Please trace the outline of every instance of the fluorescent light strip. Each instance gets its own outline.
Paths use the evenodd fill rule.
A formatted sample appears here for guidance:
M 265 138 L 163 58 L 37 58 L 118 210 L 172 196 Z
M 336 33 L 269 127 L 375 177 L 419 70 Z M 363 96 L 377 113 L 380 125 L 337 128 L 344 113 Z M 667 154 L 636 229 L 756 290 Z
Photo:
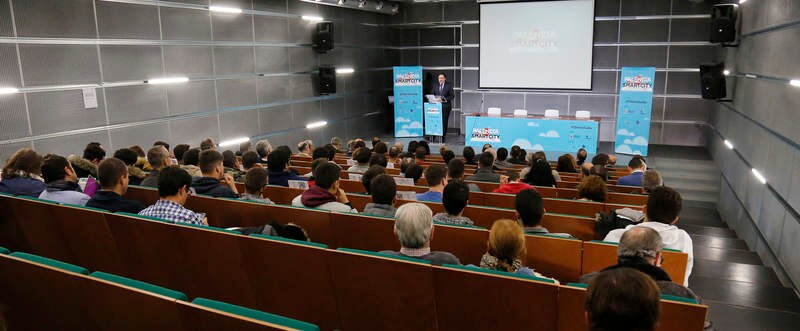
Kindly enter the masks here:
M 729 149 L 733 150 L 734 148 L 733 144 L 728 140 L 726 138 L 724 141 L 725 146 Z
M 218 143 L 219 147 L 224 147 L 233 146 L 250 141 L 250 137 L 243 137 L 239 138 L 236 138 L 229 140 Z
M 223 13 L 240 14 L 242 13 L 242 9 L 238 8 L 231 7 L 217 6 L 212 6 L 208 7 L 210 11 Z
M 315 22 L 321 21 L 325 20 L 322 17 L 318 16 L 306 15 L 302 15 L 301 17 L 303 20 Z
M 311 129 L 326 126 L 328 122 L 324 121 L 320 121 L 318 122 L 313 122 L 306 125 L 307 130 L 308 129 Z
M 355 70 L 352 68 L 337 68 L 336 71 L 337 74 L 350 74 L 354 73 Z
M 190 80 L 186 77 L 168 77 L 164 78 L 159 78 L 149 79 L 145 81 L 145 83 L 153 85 L 167 84 L 184 83 L 189 81 Z
M 748 78 L 754 79 L 758 78 L 758 76 L 751 74 L 745 74 L 745 77 Z
M 8 94 L 12 94 L 20 92 L 19 91 L 19 89 L 11 87 L 6 87 L 4 88 L 0 88 L 0 95 Z
M 794 79 L 790 80 L 789 84 L 793 86 L 800 87 L 800 79 Z
M 756 168 L 752 168 L 752 172 L 755 177 L 763 184 L 766 184 L 767 180 L 766 179 Z
M 726 69 L 726 70 L 723 71 L 723 75 L 727 76 L 730 75 L 730 71 Z

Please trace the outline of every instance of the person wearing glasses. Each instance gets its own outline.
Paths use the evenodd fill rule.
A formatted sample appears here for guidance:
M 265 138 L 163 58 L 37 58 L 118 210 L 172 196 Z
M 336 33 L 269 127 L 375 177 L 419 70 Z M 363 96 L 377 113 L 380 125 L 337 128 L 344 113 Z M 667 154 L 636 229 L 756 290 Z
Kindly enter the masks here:
M 183 206 L 189 196 L 193 194 L 191 189 L 192 177 L 184 170 L 176 166 L 170 166 L 161 170 L 158 183 L 159 199 L 156 203 L 142 210 L 139 215 L 163 219 L 175 223 L 185 223 L 199 225 L 208 225 L 208 221 L 204 213 L 196 213 L 188 209 Z

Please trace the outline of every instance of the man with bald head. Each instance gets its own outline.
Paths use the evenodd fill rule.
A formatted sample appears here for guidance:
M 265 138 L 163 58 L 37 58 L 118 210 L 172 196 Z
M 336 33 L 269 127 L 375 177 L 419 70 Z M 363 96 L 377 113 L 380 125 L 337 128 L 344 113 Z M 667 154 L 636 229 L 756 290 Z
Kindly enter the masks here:
M 688 288 L 673 282 L 669 275 L 660 267 L 663 260 L 663 244 L 662 239 L 658 232 L 648 227 L 632 227 L 624 232 L 620 240 L 618 248 L 618 264 L 608 267 L 603 271 L 608 270 L 622 268 L 629 268 L 637 270 L 646 274 L 652 278 L 658 284 L 661 289 L 662 293 L 677 296 L 689 298 L 702 301 L 693 291 Z M 589 283 L 598 273 L 591 273 L 580 277 L 580 283 Z

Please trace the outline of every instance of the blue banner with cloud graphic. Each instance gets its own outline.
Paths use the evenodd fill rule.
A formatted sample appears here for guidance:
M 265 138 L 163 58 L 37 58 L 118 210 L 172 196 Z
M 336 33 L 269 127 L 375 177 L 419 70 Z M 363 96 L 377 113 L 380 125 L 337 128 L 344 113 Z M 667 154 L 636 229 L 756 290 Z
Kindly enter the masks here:
M 513 145 L 517 145 L 526 150 L 552 152 L 566 152 L 573 153 L 583 147 L 590 153 L 596 153 L 598 137 L 598 123 L 593 120 L 572 120 L 502 117 L 486 117 L 466 116 L 466 130 L 465 145 L 480 149 L 487 142 L 496 148 L 503 147 L 509 148 Z
M 646 156 L 648 152 L 649 136 L 655 73 L 655 67 L 623 67 L 621 73 L 617 120 L 615 152 L 622 154 L 629 154 Z
M 398 66 L 393 69 L 394 91 L 394 107 L 395 129 L 395 137 L 416 137 L 423 136 L 423 94 L 422 66 Z

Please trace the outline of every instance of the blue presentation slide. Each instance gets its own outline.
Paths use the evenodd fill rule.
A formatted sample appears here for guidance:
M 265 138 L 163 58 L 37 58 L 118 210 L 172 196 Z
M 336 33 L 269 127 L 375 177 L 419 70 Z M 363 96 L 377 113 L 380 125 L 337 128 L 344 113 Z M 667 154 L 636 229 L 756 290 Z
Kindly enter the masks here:
M 466 138 L 465 145 L 480 149 L 485 143 L 489 143 L 496 148 L 503 147 L 509 148 L 513 145 L 517 145 L 524 149 L 535 151 L 555 151 L 572 153 L 583 147 L 590 154 L 596 153 L 598 137 L 598 122 L 590 120 L 574 120 L 492 117 L 482 117 L 466 116 Z
M 395 137 L 419 137 L 423 135 L 423 119 L 422 66 L 413 66 L 411 67 L 394 67 L 394 85 Z
M 656 68 L 652 67 L 623 67 L 621 73 L 620 92 L 618 105 L 615 153 L 647 156 L 648 152 L 654 83 Z
M 443 120 L 442 107 L 441 103 L 424 103 L 425 115 L 425 135 L 436 136 L 443 136 Z

